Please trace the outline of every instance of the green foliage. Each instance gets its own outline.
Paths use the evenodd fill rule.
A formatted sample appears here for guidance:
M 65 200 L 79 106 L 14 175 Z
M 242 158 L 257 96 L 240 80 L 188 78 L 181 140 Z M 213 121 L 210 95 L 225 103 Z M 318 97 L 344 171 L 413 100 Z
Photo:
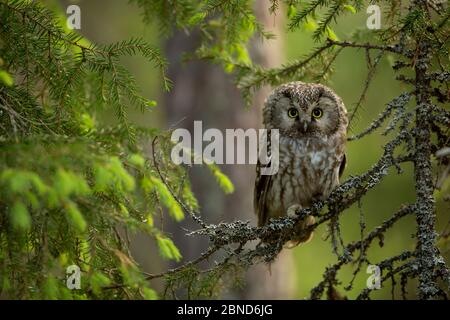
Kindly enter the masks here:
M 164 206 L 168 208 L 170 214 L 176 221 L 180 221 L 184 218 L 184 214 L 182 209 L 168 189 L 166 185 L 158 178 L 154 177 L 150 177 L 142 180 L 142 187 L 147 193 L 151 193 L 152 191 L 156 191 L 156 192 Z
M 11 226 L 15 229 L 21 229 L 21 231 L 28 231 L 31 227 L 31 218 L 28 211 L 27 207 L 21 202 L 17 200 L 12 206 L 9 218 L 10 218 L 11 222 Z
M 92 289 L 93 294 L 97 296 L 101 296 L 102 294 L 102 288 L 107 286 L 111 284 L 111 280 L 103 273 L 98 271 L 93 273 L 90 279 L 90 285 Z M 144 288 L 147 289 L 149 288 Z
M 159 236 L 157 238 L 157 243 L 160 250 L 161 254 L 164 258 L 173 260 L 178 261 L 180 260 L 182 256 L 181 255 L 179 251 L 174 244 L 171 239 L 165 237 Z
M 10 87 L 11 86 L 14 84 L 14 81 L 10 74 L 4 70 L 0 70 L 0 81 L 5 85 Z
M 178 289 L 180 294 L 190 299 L 215 299 L 220 298 L 220 294 L 224 288 L 239 288 L 242 284 L 242 273 L 243 269 L 237 264 L 219 264 L 219 265 L 203 271 L 194 266 L 189 266 L 174 273 L 165 275 L 164 279 L 165 279 L 168 290 L 165 291 L 165 298 L 176 299 L 175 289 Z
M 166 62 L 158 50 L 141 39 L 133 39 L 107 45 L 96 45 L 65 28 L 65 20 L 40 4 L 28 1 L 8 0 L 0 3 L 0 296 L 11 298 L 79 299 L 94 298 L 132 298 L 155 299 L 157 295 L 130 255 L 127 243 L 121 235 L 123 231 L 143 232 L 152 237 L 158 245 L 163 258 L 179 261 L 182 257 L 173 242 L 154 225 L 153 216 L 166 208 L 170 216 L 177 221 L 184 218 L 183 209 L 156 173 L 155 167 L 143 150 L 144 143 L 161 132 L 157 130 L 141 128 L 129 123 L 126 110 L 133 107 L 147 113 L 157 103 L 142 96 L 131 73 L 122 66 L 120 59 L 125 56 L 141 55 L 158 71 L 165 90 L 170 89 L 170 83 L 165 74 Z M 168 169 L 172 164 L 164 153 L 161 172 L 173 186 L 182 185 L 179 195 L 190 209 L 199 207 L 188 183 L 181 183 L 186 171 L 181 167 Z M 67 289 L 65 285 L 66 268 L 74 263 L 82 269 L 82 291 Z M 110 126 L 98 122 L 94 114 L 101 109 L 113 110 L 118 123 Z M 190 23 L 201 23 L 199 16 Z
M 232 72 L 235 64 L 252 64 L 247 49 L 247 42 L 256 34 L 265 39 L 271 39 L 273 35 L 265 31 L 262 25 L 257 19 L 253 11 L 253 1 L 245 0 L 205 0 L 161 1 L 134 0 L 144 11 L 145 20 L 150 23 L 156 20 L 163 34 L 170 34 L 175 28 L 186 29 L 200 34 L 202 41 L 196 52 L 197 57 L 212 59 L 223 65 L 226 71 Z
M 224 193 L 229 194 L 234 192 L 234 186 L 233 184 L 228 177 L 221 172 L 216 165 L 210 164 L 212 165 L 208 165 L 208 167 L 216 178 L 220 186 L 224 192 Z
M 331 64 L 335 57 L 335 51 L 331 48 L 321 52 L 305 64 L 301 58 L 275 69 L 265 70 L 253 63 L 248 52 L 248 42 L 257 35 L 264 40 L 272 39 L 273 35 L 265 31 L 262 25 L 258 20 L 253 9 L 256 1 L 242 0 L 213 0 L 193 1 L 187 0 L 171 2 L 161 1 L 133 0 L 145 11 L 145 20 L 149 23 L 158 21 L 163 34 L 170 34 L 175 28 L 186 29 L 193 32 L 198 32 L 201 36 L 200 44 L 195 52 L 195 56 L 202 59 L 211 60 L 223 66 L 226 73 L 233 73 L 236 77 L 236 82 L 247 104 L 250 105 L 252 94 L 259 88 L 265 85 L 277 85 L 290 79 L 319 80 L 326 79 L 331 71 L 329 66 L 325 72 L 320 72 L 322 66 Z M 279 9 L 286 10 L 288 19 L 288 27 L 290 31 L 301 28 L 310 31 L 317 42 L 325 38 L 335 41 L 339 40 L 332 26 L 339 16 L 345 14 L 356 14 L 363 6 L 364 0 L 345 1 L 313 0 L 308 1 L 288 0 L 281 1 L 272 0 L 269 10 L 273 15 L 278 14 Z M 187 53 L 186 58 L 193 58 L 192 53 Z

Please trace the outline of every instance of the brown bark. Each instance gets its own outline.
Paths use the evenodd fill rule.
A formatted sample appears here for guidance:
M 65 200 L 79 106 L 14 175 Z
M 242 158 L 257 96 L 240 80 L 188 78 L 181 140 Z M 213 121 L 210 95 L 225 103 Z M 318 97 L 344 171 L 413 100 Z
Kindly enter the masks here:
M 188 35 L 178 30 L 166 43 L 165 50 L 170 64 L 168 75 L 174 82 L 174 87 L 165 98 L 165 107 L 168 125 L 177 124 L 177 127 L 186 128 L 193 134 L 193 120 L 203 120 L 203 130 L 210 128 L 219 128 L 224 134 L 226 128 L 240 128 L 244 129 L 261 127 L 261 113 L 264 99 L 268 92 L 267 87 L 256 94 L 253 108 L 245 109 L 242 98 L 233 83 L 231 76 L 224 73 L 222 69 L 207 62 L 193 61 L 183 64 L 181 60 L 183 52 L 192 52 L 200 42 L 199 35 L 195 33 Z M 216 223 L 221 221 L 248 220 L 256 221 L 253 211 L 253 187 L 255 179 L 255 165 L 222 165 L 221 169 L 229 176 L 235 186 L 235 192 L 231 195 L 224 195 L 211 175 L 207 174 L 206 169 L 195 165 L 191 172 L 191 180 L 194 192 L 200 202 L 202 214 L 207 222 Z M 272 266 L 272 276 L 267 266 L 259 265 L 252 267 L 246 277 L 246 284 L 241 292 L 234 292 L 233 297 L 266 299 L 275 298 L 292 298 L 295 281 L 292 281 L 292 257 L 290 251 L 281 254 Z M 187 238 L 182 228 L 194 229 L 198 227 L 191 220 L 180 224 L 175 224 L 170 227 L 177 245 L 182 250 L 185 261 L 194 259 L 207 248 L 207 240 L 200 238 Z M 261 39 L 255 39 L 250 50 L 253 60 L 265 67 L 273 67 L 280 64 L 282 55 L 281 38 L 263 43 Z M 268 9 L 269 1 L 259 1 L 255 9 L 258 18 L 269 30 L 279 34 L 276 29 L 282 26 L 278 16 L 269 15 Z

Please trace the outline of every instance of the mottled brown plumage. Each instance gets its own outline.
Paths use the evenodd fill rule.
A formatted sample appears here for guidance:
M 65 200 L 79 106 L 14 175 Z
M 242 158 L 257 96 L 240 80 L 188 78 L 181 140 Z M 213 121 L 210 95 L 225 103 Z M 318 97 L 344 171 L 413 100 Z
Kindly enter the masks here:
M 254 204 L 259 226 L 267 224 L 271 218 L 294 214 L 296 209 L 308 207 L 316 200 L 325 200 L 333 189 L 339 184 L 339 178 L 345 165 L 345 150 L 346 134 L 348 122 L 346 109 L 341 99 L 330 89 L 320 84 L 309 84 L 301 82 L 291 82 L 283 85 L 274 90 L 266 100 L 263 112 L 264 123 L 265 129 L 279 129 L 279 171 L 273 175 L 260 175 L 260 166 L 258 162 L 254 196 Z M 314 217 L 310 216 L 299 223 L 298 227 L 299 231 L 315 221 Z M 313 234 L 307 234 L 293 240 L 291 244 L 308 241 Z

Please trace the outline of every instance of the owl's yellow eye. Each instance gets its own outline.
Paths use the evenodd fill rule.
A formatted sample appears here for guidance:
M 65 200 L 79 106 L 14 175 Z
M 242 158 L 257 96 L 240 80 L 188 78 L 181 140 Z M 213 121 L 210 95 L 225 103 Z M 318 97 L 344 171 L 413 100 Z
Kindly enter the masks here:
M 323 116 L 323 112 L 322 109 L 318 108 L 314 108 L 316 109 L 313 109 L 312 113 L 312 117 L 315 119 L 319 119 Z
M 298 110 L 294 108 L 290 108 L 288 111 L 288 116 L 291 118 L 296 118 L 298 115 Z

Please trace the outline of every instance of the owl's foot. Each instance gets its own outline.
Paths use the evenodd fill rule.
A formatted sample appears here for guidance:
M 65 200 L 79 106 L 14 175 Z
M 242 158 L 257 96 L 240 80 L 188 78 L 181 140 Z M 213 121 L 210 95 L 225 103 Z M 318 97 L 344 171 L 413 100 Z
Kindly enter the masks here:
M 302 209 L 302 205 L 301 207 L 299 204 L 295 204 L 291 206 L 287 209 L 287 216 L 291 218 L 296 218 L 298 216 L 296 212 Z
M 284 249 L 292 249 L 299 245 L 300 243 L 300 241 L 294 240 L 290 240 L 286 242 L 283 246 Z
M 314 224 L 316 220 L 313 216 L 307 216 L 299 221 L 296 227 L 296 232 L 302 235 L 287 242 L 284 246 L 284 248 L 290 249 L 295 247 L 301 243 L 308 243 L 313 237 L 313 233 L 312 231 L 305 233 L 304 230 L 308 227 Z M 297 217 L 296 212 L 302 208 L 300 205 L 293 205 L 287 209 L 287 216 L 293 218 Z

